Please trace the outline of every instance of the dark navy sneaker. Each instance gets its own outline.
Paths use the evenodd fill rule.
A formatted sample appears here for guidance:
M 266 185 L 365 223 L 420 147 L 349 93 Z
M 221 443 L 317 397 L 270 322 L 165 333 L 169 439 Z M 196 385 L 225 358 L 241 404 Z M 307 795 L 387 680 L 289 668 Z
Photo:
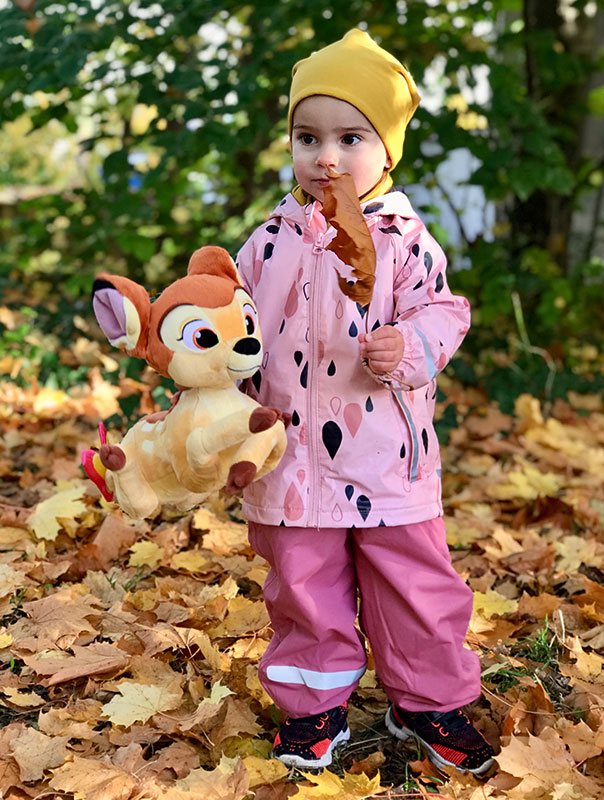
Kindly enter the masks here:
M 494 753 L 493 748 L 460 709 L 444 712 L 411 712 L 405 711 L 396 706 L 391 706 L 385 717 L 385 724 L 391 734 L 404 741 L 415 736 L 425 748 L 431 761 L 438 767 L 452 766 L 463 772 L 469 771 L 474 774 L 482 774 L 492 766 Z
M 348 740 L 350 736 L 347 720 L 347 703 L 319 714 L 298 718 L 287 718 L 281 727 L 274 741 L 272 756 L 289 766 L 313 769 L 330 765 L 332 761 L 332 752 L 337 745 Z

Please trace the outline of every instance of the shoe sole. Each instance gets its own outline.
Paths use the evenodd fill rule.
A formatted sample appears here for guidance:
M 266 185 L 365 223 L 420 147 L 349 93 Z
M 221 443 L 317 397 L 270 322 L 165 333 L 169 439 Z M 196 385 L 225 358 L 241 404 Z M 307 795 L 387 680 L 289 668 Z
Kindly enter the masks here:
M 392 718 L 391 713 L 391 709 L 389 709 L 385 716 L 385 724 L 389 732 L 401 741 L 408 741 L 411 739 L 417 739 L 428 752 L 430 761 L 440 768 L 446 766 L 453 767 L 461 773 L 469 772 L 475 775 L 480 775 L 486 772 L 494 763 L 494 759 L 490 758 L 478 767 L 473 769 L 467 768 L 462 768 L 443 758 L 431 745 L 410 729 L 406 727 L 399 727 Z
M 329 766 L 332 762 L 332 752 L 338 745 L 349 740 L 350 736 L 350 729 L 347 727 L 338 734 L 332 741 L 330 746 L 326 752 L 321 758 L 312 760 L 291 754 L 276 755 L 273 753 L 272 757 L 279 760 L 286 765 L 291 767 L 312 769 Z

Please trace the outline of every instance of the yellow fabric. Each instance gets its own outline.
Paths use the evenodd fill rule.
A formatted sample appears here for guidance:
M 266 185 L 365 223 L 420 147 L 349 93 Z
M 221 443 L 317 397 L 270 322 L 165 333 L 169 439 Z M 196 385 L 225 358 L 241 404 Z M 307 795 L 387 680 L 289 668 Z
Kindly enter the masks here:
M 419 95 L 411 74 L 397 59 L 375 43 L 368 34 L 358 29 L 352 29 L 340 40 L 320 50 L 295 64 L 292 73 L 288 119 L 289 130 L 291 135 L 293 112 L 300 101 L 312 95 L 326 95 L 348 102 L 353 105 L 370 121 L 382 140 L 392 163 L 390 169 L 396 167 L 402 155 L 406 128 L 419 103 Z M 386 172 L 381 181 L 360 200 L 365 201 L 385 192 L 392 186 L 392 180 Z M 304 197 L 308 197 L 300 187 L 296 187 L 293 193 L 298 202 L 305 203 Z

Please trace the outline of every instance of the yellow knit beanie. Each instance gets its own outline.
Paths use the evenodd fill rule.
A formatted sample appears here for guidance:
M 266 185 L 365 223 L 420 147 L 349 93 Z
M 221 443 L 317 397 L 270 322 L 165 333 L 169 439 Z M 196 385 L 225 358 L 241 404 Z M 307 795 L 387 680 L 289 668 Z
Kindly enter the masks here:
M 296 63 L 293 69 L 288 118 L 289 131 L 291 136 L 293 113 L 298 102 L 312 95 L 326 95 L 348 102 L 357 108 L 371 123 L 381 138 L 394 167 L 399 161 L 402 155 L 406 127 L 416 109 L 420 99 L 412 76 L 398 60 L 376 44 L 368 34 L 358 29 L 352 29 L 340 40 L 314 53 L 309 57 Z

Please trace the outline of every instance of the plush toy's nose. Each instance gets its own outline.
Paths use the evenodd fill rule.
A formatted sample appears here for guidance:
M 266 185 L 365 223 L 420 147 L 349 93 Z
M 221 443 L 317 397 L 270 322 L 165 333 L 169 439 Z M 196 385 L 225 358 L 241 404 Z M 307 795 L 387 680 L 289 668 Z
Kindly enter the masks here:
M 256 338 L 250 337 L 245 337 L 247 338 L 240 339 L 233 348 L 234 352 L 244 355 L 255 355 L 260 351 L 261 347 L 260 342 Z

